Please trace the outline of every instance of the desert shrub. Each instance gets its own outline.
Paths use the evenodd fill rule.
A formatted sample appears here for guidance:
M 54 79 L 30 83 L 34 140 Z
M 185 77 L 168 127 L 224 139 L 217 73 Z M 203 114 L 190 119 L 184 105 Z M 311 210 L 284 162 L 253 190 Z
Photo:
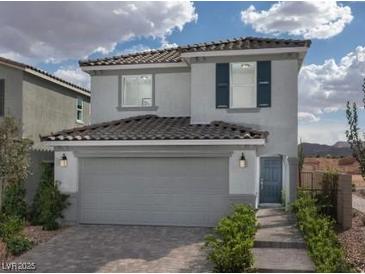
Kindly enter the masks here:
M 31 249 L 33 244 L 32 241 L 27 238 L 22 234 L 17 234 L 13 235 L 9 238 L 5 240 L 6 245 L 7 247 L 7 251 L 11 253 L 13 255 L 19 255 L 28 250 Z
M 340 166 L 351 165 L 355 163 L 356 161 L 356 159 L 355 158 L 351 156 L 346 156 L 348 157 L 344 157 L 339 160 L 338 163 Z
M 351 268 L 346 262 L 344 258 L 344 253 L 338 240 L 334 228 L 334 222 L 331 218 L 320 213 L 317 207 L 317 201 L 307 193 L 300 193 L 298 198 L 292 205 L 293 210 L 297 217 L 298 225 L 299 229 L 302 231 L 308 247 L 308 251 L 316 267 L 316 272 L 351 272 Z
M 27 205 L 25 200 L 25 196 L 26 192 L 25 190 L 24 183 L 20 182 L 16 183 L 15 183 L 7 185 L 4 190 L 2 203 L 2 207 L 1 209 L 3 214 L 7 216 L 12 216 L 21 218 L 25 218 L 27 213 Z
M 338 182 L 339 176 L 337 172 L 332 171 L 328 171 L 323 174 L 321 185 L 321 192 L 316 195 L 317 207 L 320 211 L 322 213 L 336 220 L 337 214 L 337 198 Z
M 67 200 L 70 195 L 63 194 L 59 191 L 57 182 L 54 181 L 53 170 L 51 166 L 44 164 L 43 167 L 43 171 L 40 183 L 32 205 L 31 218 L 32 224 L 42 225 L 43 229 L 48 230 L 53 230 L 58 229 L 59 225 L 58 220 L 64 217 L 63 216 L 62 212 L 69 204 Z
M 255 211 L 250 206 L 242 205 L 235 205 L 232 214 L 221 219 L 215 228 L 213 234 L 207 236 L 205 240 L 205 246 L 208 251 L 208 259 L 213 263 L 215 272 L 224 272 L 228 273 L 237 272 L 245 272 L 250 271 L 253 265 L 254 261 L 252 250 L 254 242 L 254 236 L 256 232 L 256 222 Z
M 24 236 L 23 231 L 25 224 L 24 219 L 14 216 L 7 216 L 3 214 L 0 217 L 0 237 L 6 245 L 7 252 L 11 253 L 13 255 L 18 255 L 28 250 L 32 247 L 32 242 Z
M 13 217 L 15 216 L 10 217 L 2 214 L 0 217 L 0 237 L 5 240 L 11 237 L 12 235 L 20 233 L 24 228 L 25 225 L 24 220 L 18 217 Z

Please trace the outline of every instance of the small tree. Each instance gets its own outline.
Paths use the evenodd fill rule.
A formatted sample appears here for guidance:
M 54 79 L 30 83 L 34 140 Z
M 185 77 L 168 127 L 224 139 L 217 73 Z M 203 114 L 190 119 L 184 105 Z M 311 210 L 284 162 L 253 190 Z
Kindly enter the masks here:
M 352 150 L 354 158 L 357 160 L 360 165 L 361 175 L 365 180 L 365 151 L 364 142 L 361 137 L 359 133 L 360 129 L 358 125 L 358 111 L 357 104 L 354 102 L 351 104 L 348 100 L 347 105 L 346 115 L 348 122 L 349 128 L 346 133 L 347 140 Z M 363 98 L 363 104 L 365 108 L 365 78 L 362 86 Z
M 302 140 L 300 140 L 300 142 L 298 146 L 298 165 L 299 181 L 299 186 L 301 186 L 301 181 L 302 183 L 301 177 L 301 173 L 303 169 L 304 161 L 304 150 Z
M 14 187 L 15 190 L 20 190 L 11 193 L 19 192 L 18 193 L 23 196 L 22 186 L 29 173 L 30 157 L 30 151 L 32 143 L 30 140 L 22 138 L 21 129 L 16 119 L 9 116 L 5 116 L 0 124 L 0 202 L 1 208 L 5 207 L 3 203 L 4 199 L 4 190 L 12 186 L 17 185 L 21 187 Z M 15 197 L 16 201 L 19 197 Z

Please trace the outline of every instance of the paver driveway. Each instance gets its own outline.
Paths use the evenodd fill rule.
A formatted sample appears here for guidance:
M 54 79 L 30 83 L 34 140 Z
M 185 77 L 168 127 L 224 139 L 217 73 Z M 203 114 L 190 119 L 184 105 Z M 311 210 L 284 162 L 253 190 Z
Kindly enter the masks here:
M 209 233 L 209 229 L 205 228 L 175 227 L 141 226 L 86 225 L 69 228 L 46 243 L 40 245 L 18 258 L 16 262 L 35 262 L 37 266 L 37 272 L 209 272 L 210 268 L 205 257 L 205 253 L 202 249 L 204 236 Z

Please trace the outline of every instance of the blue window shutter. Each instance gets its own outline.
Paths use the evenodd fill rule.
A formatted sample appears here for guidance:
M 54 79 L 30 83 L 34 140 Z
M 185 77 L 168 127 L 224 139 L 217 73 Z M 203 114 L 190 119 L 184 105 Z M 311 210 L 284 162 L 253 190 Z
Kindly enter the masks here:
M 270 107 L 271 105 L 271 61 L 258 61 L 257 64 L 257 107 Z
M 229 108 L 230 79 L 229 70 L 229 63 L 217 63 L 216 66 L 216 108 Z

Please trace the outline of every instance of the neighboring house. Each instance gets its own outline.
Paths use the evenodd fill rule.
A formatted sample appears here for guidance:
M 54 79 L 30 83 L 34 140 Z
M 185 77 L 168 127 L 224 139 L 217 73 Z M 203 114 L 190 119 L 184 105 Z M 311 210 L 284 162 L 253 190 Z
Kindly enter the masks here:
M 83 88 L 79 87 L 31 66 L 0 57 L 0 121 L 7 115 L 14 117 L 20 124 L 22 128 L 22 137 L 31 139 L 33 143 L 31 154 L 31 174 L 28 178 L 26 183 L 27 193 L 27 200 L 30 202 L 36 190 L 40 177 L 40 162 L 46 162 L 53 163 L 54 157 L 53 153 L 48 146 L 41 143 L 39 136 L 47 134 L 66 128 L 75 127 L 90 124 L 90 92 Z
M 77 129 L 65 130 L 42 138 L 44 142 L 56 149 L 55 175 L 63 192 L 70 193 L 72 204 L 67 213 L 67 220 L 72 222 L 104 224 L 129 224 L 207 226 L 215 225 L 218 219 L 229 212 L 232 203 L 245 203 L 256 207 L 262 204 L 278 204 L 295 200 L 297 177 L 297 129 L 298 95 L 297 79 L 299 70 L 311 42 L 307 40 L 294 40 L 247 38 L 235 39 L 132 54 L 103 59 L 80 61 L 80 67 L 91 75 L 92 125 Z

